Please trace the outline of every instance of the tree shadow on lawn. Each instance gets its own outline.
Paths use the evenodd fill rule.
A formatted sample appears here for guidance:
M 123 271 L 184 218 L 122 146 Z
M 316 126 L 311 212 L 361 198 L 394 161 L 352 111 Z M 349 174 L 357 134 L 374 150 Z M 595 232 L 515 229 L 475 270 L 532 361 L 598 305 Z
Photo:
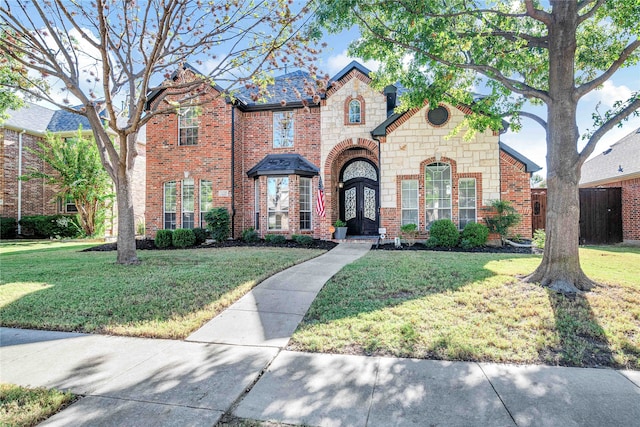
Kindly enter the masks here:
M 540 358 L 547 363 L 565 366 L 594 367 L 609 367 L 627 369 L 640 369 L 640 349 L 624 339 L 618 351 L 632 360 L 627 365 L 615 360 L 613 352 L 605 331 L 598 321 L 597 317 L 585 295 L 566 296 L 550 290 L 546 290 L 554 314 L 555 328 L 557 335 L 557 344 L 539 349 Z
M 360 327 L 356 322 L 335 326 L 345 328 L 344 332 L 328 332 L 326 336 L 350 334 L 349 330 L 359 328 L 353 338 L 345 338 L 341 352 L 357 354 L 392 355 L 436 359 L 477 361 L 488 360 L 505 361 L 500 359 L 492 359 L 493 347 L 500 353 L 501 346 L 518 345 L 530 345 L 533 358 L 526 361 L 554 365 L 589 367 L 629 367 L 616 361 L 605 332 L 586 298 L 581 295 L 571 299 L 547 290 L 541 290 L 538 285 L 511 280 L 501 286 L 494 286 L 469 295 L 458 291 L 476 282 L 481 282 L 499 274 L 486 267 L 486 258 L 482 257 L 477 261 L 470 255 L 464 255 L 464 262 L 457 260 L 459 267 L 449 263 L 433 266 L 425 275 L 429 276 L 423 286 L 406 286 L 394 284 L 392 275 L 373 275 L 380 283 L 365 283 L 359 276 L 367 274 L 348 266 L 327 284 L 306 315 L 298 331 L 313 331 L 314 325 L 329 324 L 335 321 L 354 319 L 366 315 L 370 326 Z M 404 324 L 399 306 L 438 294 L 447 298 L 448 310 L 459 311 L 460 317 L 467 316 L 465 320 L 454 325 L 457 319 L 451 318 L 434 320 L 440 313 L 431 311 L 438 309 L 425 304 L 419 317 L 407 318 Z M 552 313 L 539 312 L 541 325 L 530 326 L 538 329 L 528 339 L 526 330 L 518 337 L 520 344 L 513 342 L 513 328 L 518 328 L 535 318 L 528 318 L 527 312 L 537 313 L 547 300 Z M 457 336 L 461 329 L 474 329 L 473 321 L 478 322 L 476 335 L 486 337 L 488 348 L 476 348 L 478 342 L 473 335 L 467 338 Z M 385 330 L 391 337 L 385 342 L 375 334 L 376 322 L 371 320 L 380 310 L 379 324 L 389 323 Z M 528 307 L 524 304 L 522 309 L 517 299 L 505 298 L 504 287 L 509 287 L 507 293 L 522 294 L 522 298 L 540 298 Z M 640 353 L 638 349 L 629 344 L 616 351 L 632 358 Z M 489 322 L 502 322 L 494 313 L 505 314 L 503 330 L 482 330 L 491 327 Z M 419 336 L 420 322 L 428 322 L 432 324 L 427 335 Z M 365 328 L 370 328 L 371 337 L 363 340 L 362 335 Z M 294 335 L 290 349 L 300 349 Z M 386 312 L 399 318 L 391 321 L 384 310 L 390 310 Z M 535 288 L 532 295 L 527 293 L 527 287 Z M 502 257 L 504 262 L 520 258 Z M 475 265 L 471 272 L 463 266 Z M 523 359 L 513 359 L 512 362 L 523 363 Z M 304 344 L 304 350 L 313 349 Z M 390 350 L 387 345 L 397 346 Z

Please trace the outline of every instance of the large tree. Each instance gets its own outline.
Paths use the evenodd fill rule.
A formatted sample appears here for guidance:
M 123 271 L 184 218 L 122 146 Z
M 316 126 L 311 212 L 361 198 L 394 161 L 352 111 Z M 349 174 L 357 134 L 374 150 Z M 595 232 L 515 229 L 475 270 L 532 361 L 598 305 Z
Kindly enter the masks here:
M 464 0 L 336 0 L 320 2 L 319 22 L 333 31 L 358 24 L 362 37 L 351 44 L 350 53 L 381 62 L 380 70 L 374 76 L 381 86 L 398 80 L 412 90 L 404 99 L 406 108 L 422 104 L 426 98 L 431 105 L 441 100 L 470 105 L 475 114 L 468 116 L 466 123 L 471 131 L 491 128 L 497 131 L 501 126 L 501 117 L 512 116 L 513 127 L 519 127 L 519 118 L 525 116 L 534 119 L 546 129 L 548 194 L 546 244 L 541 265 L 526 279 L 565 293 L 573 293 L 590 289 L 594 284 L 582 271 L 579 260 L 579 183 L 581 167 L 603 135 L 640 108 L 640 97 L 636 91 L 630 99 L 623 99 L 610 111 L 595 115 L 594 130 L 585 133 L 586 145 L 579 151 L 581 137 L 577 124 L 577 110 L 580 99 L 603 84 L 620 68 L 637 64 L 639 58 L 640 8 L 637 1 L 619 0 L 482 1 Z M 546 105 L 547 119 L 521 110 L 527 101 Z M 483 100 L 473 99 L 473 87 L 486 87 L 490 93 Z
M 50 102 L 65 110 L 86 116 L 91 125 L 102 162 L 115 185 L 118 214 L 118 263 L 137 264 L 131 179 L 137 155 L 136 144 L 140 130 L 154 115 L 166 113 L 187 102 L 198 103 L 214 86 L 224 92 L 251 79 L 259 86 L 268 79 L 268 68 L 281 66 L 285 62 L 301 65 L 312 62 L 313 48 L 305 49 L 305 41 L 300 30 L 308 11 L 299 5 L 297 11 L 292 11 L 288 0 L 221 0 L 213 2 L 194 0 L 148 0 L 132 1 L 110 0 L 75 1 L 61 0 L 0 0 L 0 32 L 12 36 L 0 38 L 0 54 L 29 70 L 33 86 L 8 84 L 33 96 Z M 179 78 L 187 62 L 196 67 L 203 67 L 203 74 Z M 147 108 L 148 94 L 155 94 L 155 108 L 151 112 Z M 51 89 L 42 85 L 35 77 L 51 82 Z M 171 102 L 163 102 L 164 93 L 171 93 Z M 158 95 L 159 88 L 171 88 Z
M 29 169 L 27 174 L 19 178 L 24 180 L 37 179 L 44 179 L 46 183 L 54 186 L 58 191 L 57 196 L 64 200 L 68 197 L 73 200 L 77 208 L 83 233 L 87 236 L 94 236 L 101 225 L 98 221 L 104 220 L 104 211 L 112 194 L 111 180 L 102 165 L 96 145 L 92 138 L 84 137 L 81 127 L 74 138 L 63 138 L 59 135 L 53 134 L 48 134 L 45 141 L 38 143 L 38 149 L 31 151 L 49 167 L 42 170 L 34 168 Z

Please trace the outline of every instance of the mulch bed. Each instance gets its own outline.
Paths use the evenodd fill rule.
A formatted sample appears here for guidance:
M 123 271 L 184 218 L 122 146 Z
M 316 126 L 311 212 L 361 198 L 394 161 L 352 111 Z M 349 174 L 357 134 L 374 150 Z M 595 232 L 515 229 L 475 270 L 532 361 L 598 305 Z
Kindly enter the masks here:
M 459 247 L 451 248 L 440 247 L 430 248 L 421 243 L 417 242 L 413 246 L 403 245 L 397 249 L 393 243 L 387 243 L 378 245 L 372 244 L 372 250 L 403 251 L 433 251 L 456 252 L 479 253 L 531 254 L 531 248 L 518 248 L 507 245 L 500 247 L 486 246 L 470 249 L 464 249 Z M 248 243 L 241 240 L 230 240 L 218 243 L 206 243 L 191 248 L 213 248 L 236 247 L 276 247 L 299 248 L 306 248 L 330 250 L 334 248 L 339 243 L 324 240 L 314 239 L 311 245 L 303 246 L 292 240 L 288 240 L 282 244 L 276 244 L 267 242 L 263 240 Z M 141 250 L 157 250 L 153 239 L 136 239 L 136 249 Z M 85 249 L 82 251 L 113 251 L 117 250 L 117 243 L 113 242 Z M 170 247 L 162 250 L 172 250 L 178 248 Z
M 416 242 L 413 246 L 403 245 L 397 248 L 393 243 L 388 243 L 372 246 L 373 250 L 407 251 L 431 251 L 454 252 L 479 253 L 494 253 L 517 254 L 532 254 L 532 248 L 523 248 L 506 245 L 500 247 L 490 246 L 484 246 L 470 249 L 466 249 L 459 247 L 450 248 L 446 247 L 428 247 L 421 243 Z
M 334 242 L 316 239 L 309 245 L 302 245 L 292 240 L 288 240 L 282 244 L 267 243 L 263 240 L 249 243 L 241 240 L 229 240 L 224 242 L 206 243 L 196 246 L 190 248 L 192 249 L 213 248 L 236 247 L 276 247 L 299 248 L 305 248 L 331 250 L 338 244 Z M 153 239 L 136 239 L 136 249 L 141 250 L 157 250 Z M 117 243 L 113 242 L 85 249 L 82 251 L 113 251 L 117 250 Z M 174 247 L 162 248 L 162 250 L 168 250 L 179 249 Z

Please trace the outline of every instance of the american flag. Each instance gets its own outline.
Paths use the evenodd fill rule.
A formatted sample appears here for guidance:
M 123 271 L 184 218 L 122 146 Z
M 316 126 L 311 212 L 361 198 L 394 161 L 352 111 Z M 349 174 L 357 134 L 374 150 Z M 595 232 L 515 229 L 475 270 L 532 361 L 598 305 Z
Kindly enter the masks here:
M 323 187 L 322 180 L 323 179 L 319 178 L 319 184 L 317 198 L 316 208 L 316 212 L 319 217 L 325 217 L 325 208 L 324 191 Z

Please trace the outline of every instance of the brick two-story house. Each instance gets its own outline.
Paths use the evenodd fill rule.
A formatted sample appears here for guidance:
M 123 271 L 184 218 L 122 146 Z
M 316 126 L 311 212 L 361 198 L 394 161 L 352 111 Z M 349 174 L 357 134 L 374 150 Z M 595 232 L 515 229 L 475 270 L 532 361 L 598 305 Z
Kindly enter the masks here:
M 368 69 L 354 61 L 335 76 L 323 96 L 301 100 L 295 93 L 304 93 L 306 74 L 300 71 L 277 77 L 269 99 L 256 103 L 247 93 L 236 95 L 233 102 L 213 90 L 209 101 L 198 107 L 182 106 L 178 111 L 157 116 L 147 125 L 147 159 L 146 216 L 147 234 L 153 237 L 158 229 L 204 226 L 203 214 L 212 207 L 227 207 L 232 214 L 233 234 L 237 238 L 244 229 L 254 227 L 260 234 L 308 234 L 321 239 L 331 239 L 331 225 L 338 219 L 346 221 L 351 235 L 376 235 L 385 227 L 389 237 L 397 236 L 402 224 L 415 223 L 425 232 L 434 219 L 450 218 L 462 228 L 469 221 L 481 221 L 490 211 L 488 207 L 492 199 L 510 199 L 524 219 L 514 233 L 531 236 L 529 177 L 540 167 L 499 141 L 499 135 L 490 131 L 479 133 L 469 142 L 457 136 L 445 138 L 469 111 L 467 107 L 442 104 L 436 108 L 415 108 L 401 114 L 394 113 L 399 90 L 392 85 L 381 91 L 372 88 Z M 325 217 L 319 215 L 315 209 L 321 180 L 324 191 Z

